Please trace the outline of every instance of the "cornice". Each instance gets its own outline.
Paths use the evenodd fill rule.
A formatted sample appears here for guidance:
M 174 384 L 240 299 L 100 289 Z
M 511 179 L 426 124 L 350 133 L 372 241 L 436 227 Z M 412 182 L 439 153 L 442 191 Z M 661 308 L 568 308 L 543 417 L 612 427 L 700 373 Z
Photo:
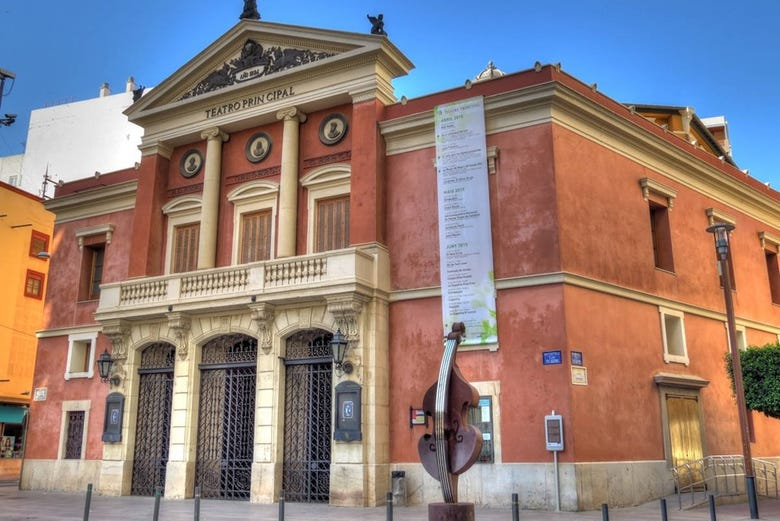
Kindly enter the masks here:
M 65 336 L 77 334 L 91 333 L 100 332 L 103 327 L 99 324 L 93 324 L 89 325 L 81 325 L 68 327 L 44 329 L 36 332 L 36 338 L 49 338 Z
M 687 314 L 723 322 L 727 321 L 725 313 L 694 304 L 670 299 L 642 291 L 567 272 L 553 272 L 534 275 L 504 278 L 495 280 L 496 290 L 500 291 L 549 285 L 565 285 L 584 289 L 657 307 L 662 307 Z M 441 297 L 441 288 L 437 286 L 391 291 L 389 298 L 390 303 L 412 300 Z M 737 316 L 737 324 L 756 330 L 767 332 L 776 335 L 780 334 L 780 326 L 772 323 L 763 322 Z
M 724 163 L 723 171 L 694 154 L 696 148 L 681 139 L 677 146 L 670 140 L 678 139 L 671 135 L 666 139 L 649 131 L 640 124 L 581 94 L 560 82 L 548 82 L 531 87 L 486 97 L 485 102 L 486 134 L 490 135 L 547 123 L 552 123 L 594 142 L 655 172 L 661 177 L 673 180 L 718 202 L 780 230 L 780 214 L 777 210 L 780 201 L 740 180 L 725 170 L 734 168 Z M 380 129 L 387 142 L 387 156 L 435 147 L 433 109 L 380 123 Z
M 134 180 L 126 182 L 93 189 L 79 193 L 48 200 L 44 203 L 47 210 L 56 214 L 55 223 L 56 224 L 133 209 L 135 205 L 138 181 Z

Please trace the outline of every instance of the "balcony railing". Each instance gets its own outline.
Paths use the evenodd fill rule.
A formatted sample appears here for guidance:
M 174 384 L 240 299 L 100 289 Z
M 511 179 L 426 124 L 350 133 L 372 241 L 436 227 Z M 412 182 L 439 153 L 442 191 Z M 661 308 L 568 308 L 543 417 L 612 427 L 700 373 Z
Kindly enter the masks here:
M 210 309 L 228 308 L 254 297 L 256 301 L 278 302 L 308 294 L 327 294 L 376 287 L 376 252 L 354 248 L 325 253 L 154 277 L 148 277 L 101 285 L 100 303 L 96 313 L 98 320 L 117 317 L 127 318 L 159 315 L 175 305 L 179 311 L 203 307 L 205 301 Z

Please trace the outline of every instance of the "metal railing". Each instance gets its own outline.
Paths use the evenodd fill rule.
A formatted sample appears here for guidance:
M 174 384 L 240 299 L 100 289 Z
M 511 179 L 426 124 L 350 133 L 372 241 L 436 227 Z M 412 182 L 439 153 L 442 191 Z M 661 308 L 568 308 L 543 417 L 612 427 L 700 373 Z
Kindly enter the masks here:
M 683 509 L 683 499 L 690 507 L 706 502 L 708 495 L 721 496 L 731 496 L 745 494 L 744 467 L 744 457 L 739 455 L 724 455 L 720 456 L 709 456 L 688 462 L 673 468 L 672 471 L 679 508 Z M 756 491 L 759 496 L 778 497 L 778 488 L 777 465 L 769 461 L 753 458 L 753 464 L 756 486 Z

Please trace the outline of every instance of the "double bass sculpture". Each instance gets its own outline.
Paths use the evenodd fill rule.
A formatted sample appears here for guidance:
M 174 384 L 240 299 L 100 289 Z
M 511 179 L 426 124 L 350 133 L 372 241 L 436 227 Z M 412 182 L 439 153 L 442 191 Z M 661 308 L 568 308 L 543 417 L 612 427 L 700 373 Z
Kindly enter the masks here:
M 458 476 L 472 466 L 479 456 L 482 446 L 482 436 L 478 428 L 468 423 L 469 408 L 478 406 L 479 393 L 462 375 L 455 362 L 457 348 L 465 334 L 465 327 L 462 321 L 454 324 L 445 342 L 444 351 L 437 381 L 426 392 L 423 401 L 423 408 L 433 419 L 433 433 L 425 433 L 418 442 L 418 450 L 422 465 L 429 474 L 441 483 L 444 503 L 433 503 L 429 505 L 429 521 L 474 521 L 474 503 L 459 503 L 457 490 Z

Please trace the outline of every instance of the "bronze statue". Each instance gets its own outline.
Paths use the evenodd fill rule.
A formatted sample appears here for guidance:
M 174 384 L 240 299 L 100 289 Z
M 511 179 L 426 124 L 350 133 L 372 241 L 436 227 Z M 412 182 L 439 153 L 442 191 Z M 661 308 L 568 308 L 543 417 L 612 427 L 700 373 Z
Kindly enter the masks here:
M 382 35 L 388 36 L 384 29 L 383 14 L 379 13 L 376 17 L 369 15 L 367 15 L 368 20 L 372 23 L 371 34 Z
M 244 0 L 244 7 L 243 11 L 238 19 L 244 20 L 242 19 L 260 20 L 261 17 L 256 4 L 256 0 Z
M 468 409 L 477 406 L 479 398 L 477 390 L 464 378 L 455 362 L 457 348 L 465 331 L 465 325 L 461 322 L 453 323 L 452 330 L 447 337 L 437 382 L 432 385 L 425 394 L 423 401 L 424 413 L 433 417 L 433 434 L 427 433 L 419 439 L 418 450 L 423 467 L 427 472 L 441 483 L 445 504 L 433 504 L 429 506 L 429 519 L 438 518 L 432 515 L 435 509 L 437 514 L 443 511 L 453 515 L 452 519 L 474 519 L 473 504 L 459 503 L 457 491 L 458 476 L 472 466 L 479 456 L 483 441 L 479 428 L 468 424 Z

